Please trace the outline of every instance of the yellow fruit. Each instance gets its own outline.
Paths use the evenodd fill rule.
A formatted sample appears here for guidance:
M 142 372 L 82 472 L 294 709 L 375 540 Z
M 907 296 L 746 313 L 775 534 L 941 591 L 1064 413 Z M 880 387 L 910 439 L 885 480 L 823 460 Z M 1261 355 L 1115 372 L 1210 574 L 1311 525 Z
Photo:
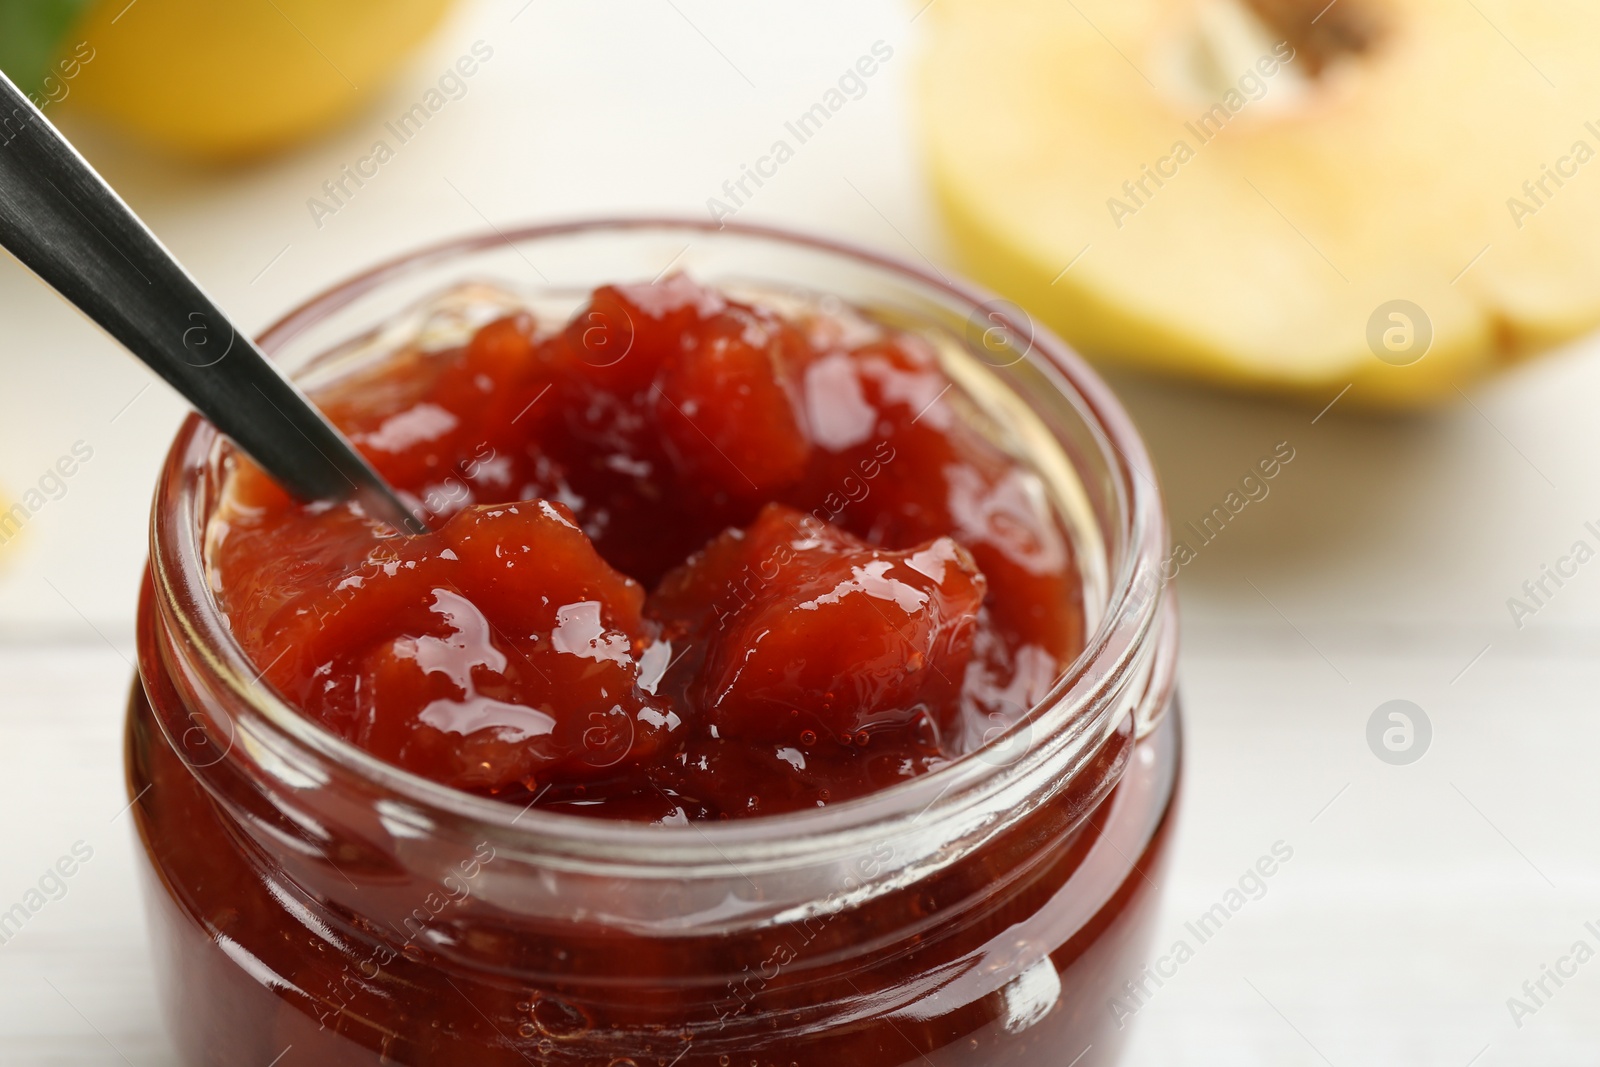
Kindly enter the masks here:
M 1214 381 L 1326 399 L 1351 384 L 1350 401 L 1393 406 L 1425 403 L 1514 358 L 1600 324 L 1600 7 L 1591 0 L 1105 0 L 941 0 L 928 10 L 931 38 L 920 88 L 932 173 L 955 242 L 974 275 L 1042 318 L 1092 356 Z
M 60 53 L 71 58 L 82 41 L 93 54 L 66 86 L 65 105 L 101 115 L 151 141 L 188 155 L 227 160 L 262 154 L 322 130 L 375 97 L 390 73 L 442 18 L 450 0 L 133 0 L 97 0 L 61 41 Z
M 14 547 L 22 532 L 22 524 L 11 512 L 13 505 L 4 495 L 0 495 L 0 564 L 4 563 L 12 553 Z

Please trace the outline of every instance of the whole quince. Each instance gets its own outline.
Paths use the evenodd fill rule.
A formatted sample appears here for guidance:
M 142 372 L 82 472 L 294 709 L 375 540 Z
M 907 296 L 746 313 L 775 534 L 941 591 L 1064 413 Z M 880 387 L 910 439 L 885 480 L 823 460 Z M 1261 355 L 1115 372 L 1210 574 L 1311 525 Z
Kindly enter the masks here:
M 266 154 L 326 129 L 370 99 L 407 55 L 439 22 L 451 3 L 445 0 L 0 0 L 0 66 L 44 109 L 63 107 L 95 114 L 149 142 L 186 155 L 224 161 Z

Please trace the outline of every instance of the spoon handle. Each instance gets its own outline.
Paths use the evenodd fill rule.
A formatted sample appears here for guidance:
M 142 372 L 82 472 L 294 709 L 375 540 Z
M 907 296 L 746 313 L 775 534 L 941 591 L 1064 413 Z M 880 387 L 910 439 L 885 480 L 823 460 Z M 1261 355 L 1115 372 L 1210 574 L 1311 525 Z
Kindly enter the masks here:
M 370 515 L 413 533 L 424 528 L 344 436 L 212 301 L 136 215 L 4 74 L 0 74 L 0 244 L 165 380 L 295 496 L 308 500 L 357 498 Z

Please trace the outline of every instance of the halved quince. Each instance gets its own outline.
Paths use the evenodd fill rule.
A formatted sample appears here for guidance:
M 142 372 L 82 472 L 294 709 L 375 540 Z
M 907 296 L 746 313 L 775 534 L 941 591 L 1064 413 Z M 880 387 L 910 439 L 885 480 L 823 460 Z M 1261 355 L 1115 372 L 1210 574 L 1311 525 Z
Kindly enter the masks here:
M 1220 382 L 1327 398 L 1353 383 L 1350 401 L 1394 407 L 1428 402 L 1509 360 L 1579 334 L 1600 321 L 1600 4 L 1582 0 L 941 0 L 928 10 L 931 40 L 920 89 L 934 181 L 953 239 L 974 275 L 1043 319 L 1091 356 Z

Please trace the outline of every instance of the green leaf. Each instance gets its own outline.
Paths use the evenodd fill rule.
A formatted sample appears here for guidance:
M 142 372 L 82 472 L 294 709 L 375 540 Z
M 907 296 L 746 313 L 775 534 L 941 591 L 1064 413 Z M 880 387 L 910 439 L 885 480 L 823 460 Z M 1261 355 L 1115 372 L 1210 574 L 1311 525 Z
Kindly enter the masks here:
M 0 67 L 24 92 L 35 92 L 40 89 L 54 61 L 63 49 L 63 39 L 94 0 L 0 0 Z

